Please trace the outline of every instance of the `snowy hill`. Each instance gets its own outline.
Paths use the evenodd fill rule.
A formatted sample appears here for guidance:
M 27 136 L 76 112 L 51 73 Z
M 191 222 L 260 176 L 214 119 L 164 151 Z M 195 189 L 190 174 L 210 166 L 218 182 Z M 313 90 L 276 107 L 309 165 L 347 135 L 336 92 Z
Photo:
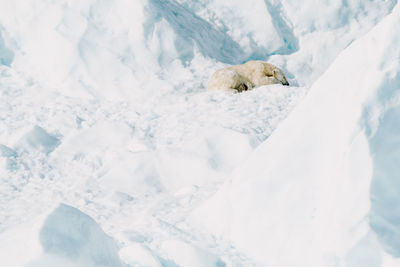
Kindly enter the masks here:
M 284 266 L 400 266 L 399 182 L 400 150 L 399 134 L 400 44 L 400 5 L 394 0 L 303 1 L 279 0 L 222 1 L 160 0 L 113 1 L 109 0 L 62 1 L 2 0 L 0 4 L 0 260 L 4 266 L 45 267 L 50 266 L 155 266 L 159 267 Z M 251 59 L 265 60 L 283 68 L 292 86 L 266 86 L 240 94 L 206 91 L 209 76 L 219 68 Z

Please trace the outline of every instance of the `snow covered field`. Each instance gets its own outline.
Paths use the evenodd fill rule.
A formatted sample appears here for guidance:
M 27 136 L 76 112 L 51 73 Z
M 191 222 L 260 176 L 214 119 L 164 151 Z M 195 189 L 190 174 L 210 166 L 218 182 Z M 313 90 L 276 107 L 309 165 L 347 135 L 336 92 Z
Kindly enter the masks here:
M 0 266 L 118 267 L 123 266 L 177 267 L 302 266 L 357 267 L 400 266 L 400 15 L 400 5 L 394 0 L 328 0 L 324 1 L 264 0 L 233 1 L 151 0 L 13 0 L 0 0 Z M 207 80 L 216 69 L 233 64 L 239 64 L 251 59 L 265 60 L 283 68 L 291 86 L 272 85 L 239 94 L 206 91 Z

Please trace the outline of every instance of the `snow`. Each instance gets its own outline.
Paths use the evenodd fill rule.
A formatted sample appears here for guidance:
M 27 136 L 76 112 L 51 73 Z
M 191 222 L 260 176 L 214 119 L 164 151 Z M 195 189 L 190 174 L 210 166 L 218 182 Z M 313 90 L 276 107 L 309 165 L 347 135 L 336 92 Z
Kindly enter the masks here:
M 38 126 L 35 126 L 19 140 L 15 146 L 19 150 L 40 150 L 48 154 L 54 150 L 58 146 L 60 142 L 58 138 L 49 134 L 42 128 Z
M 162 247 L 166 254 L 168 259 L 173 261 L 177 266 L 182 266 L 205 267 L 222 267 L 227 265 L 218 259 L 218 257 L 199 248 L 194 247 L 187 244 L 181 241 L 175 240 L 168 240 L 163 242 Z
M 0 28 L 0 64 L 3 65 L 9 66 L 13 60 L 14 55 L 12 51 L 8 49 L 2 37 L 2 28 Z
M 264 263 L 280 266 L 292 266 L 296 264 L 311 266 L 336 266 L 344 263 L 344 259 L 361 264 L 359 260 L 347 255 L 348 251 L 362 246 L 375 252 L 369 254 L 372 259 L 380 258 L 383 253 L 366 245 L 376 246 L 370 239 L 360 241 L 371 233 L 368 222 L 370 190 L 379 203 L 382 193 L 384 200 L 388 197 L 385 189 L 375 194 L 375 187 L 369 188 L 376 172 L 385 177 L 378 180 L 394 180 L 395 170 L 387 166 L 380 171 L 380 164 L 396 164 L 398 149 L 396 138 L 389 138 L 399 129 L 392 119 L 387 125 L 386 118 L 392 114 L 379 111 L 383 117 L 371 139 L 373 144 L 383 130 L 385 141 L 390 142 L 390 147 L 378 144 L 381 153 L 371 152 L 365 129 L 370 123 L 361 124 L 365 106 L 374 94 L 386 94 L 398 88 L 397 76 L 400 70 L 398 62 L 399 54 L 397 30 L 400 26 L 398 22 L 399 7 L 370 32 L 353 43 L 338 56 L 327 71 L 315 82 L 307 96 L 266 141 L 255 150 L 246 162 L 235 170 L 231 178 L 216 195 L 196 211 L 194 217 L 214 233 L 230 240 L 249 255 Z M 393 237 L 389 238 L 386 230 L 378 222 L 390 205 L 386 202 L 378 207 L 378 214 L 371 214 L 371 223 L 378 237 L 391 246 L 397 248 Z M 396 219 L 390 209 L 389 223 Z M 374 109 L 374 105 L 387 105 L 378 102 L 370 105 L 369 109 Z
M 44 254 L 42 258 L 32 263 L 32 266 L 40 266 L 54 264 L 65 264 L 71 260 L 70 266 L 123 266 L 119 258 L 117 246 L 113 240 L 105 234 L 92 218 L 72 207 L 61 204 L 46 219 L 40 231 L 39 236 L 40 241 Z
M 132 266 L 139 266 L 158 267 L 162 267 L 160 260 L 156 258 L 148 248 L 143 246 L 143 245 L 136 243 L 134 243 L 130 245 L 125 247 L 120 251 L 121 259 L 128 264 Z
M 0 259 L 3 266 L 144 266 L 165 267 L 208 266 L 212 267 L 267 266 L 399 266 L 399 148 L 399 93 L 400 75 L 399 4 L 393 0 L 338 0 L 318 1 L 268 0 L 228 1 L 156 0 L 116 1 L 100 0 L 68 1 L 0 0 Z M 206 85 L 211 74 L 219 68 L 244 62 L 251 59 L 266 60 L 282 68 L 292 86 L 270 85 L 240 94 L 206 91 Z

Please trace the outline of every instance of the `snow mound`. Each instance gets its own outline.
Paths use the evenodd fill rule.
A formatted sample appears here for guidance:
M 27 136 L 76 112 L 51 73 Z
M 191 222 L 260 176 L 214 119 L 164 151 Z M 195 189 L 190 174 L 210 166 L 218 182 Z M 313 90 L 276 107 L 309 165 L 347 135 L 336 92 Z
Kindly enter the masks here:
M 92 266 L 113 267 L 124 266 L 121 262 L 118 253 L 118 248 L 114 241 L 108 236 L 92 218 L 75 208 L 61 203 L 46 219 L 40 231 L 39 238 L 44 253 L 41 259 L 31 264 L 30 266 L 52 266 L 56 265 L 67 266 Z
M 60 140 L 56 137 L 49 134 L 42 128 L 38 126 L 34 126 L 33 128 L 20 139 L 16 145 L 17 149 L 29 151 L 30 150 L 35 150 L 43 152 L 47 154 L 51 152 L 60 144 Z

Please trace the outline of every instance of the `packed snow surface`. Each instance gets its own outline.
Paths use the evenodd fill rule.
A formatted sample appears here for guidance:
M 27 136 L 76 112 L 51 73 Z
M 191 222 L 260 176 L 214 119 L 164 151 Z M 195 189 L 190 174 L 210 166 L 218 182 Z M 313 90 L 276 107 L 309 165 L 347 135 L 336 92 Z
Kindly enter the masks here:
M 400 7 L 396 0 L 332 0 L 324 1 L 264 0 L 233 1 L 151 0 L 95 0 L 73 1 L 0 0 L 0 265 L 35 267 L 117 267 L 124 266 L 177 267 L 302 266 L 357 267 L 400 266 L 400 44 Z M 215 70 L 249 60 L 264 60 L 276 65 L 285 72 L 291 86 L 273 85 L 238 94 L 206 91 L 208 79 Z

